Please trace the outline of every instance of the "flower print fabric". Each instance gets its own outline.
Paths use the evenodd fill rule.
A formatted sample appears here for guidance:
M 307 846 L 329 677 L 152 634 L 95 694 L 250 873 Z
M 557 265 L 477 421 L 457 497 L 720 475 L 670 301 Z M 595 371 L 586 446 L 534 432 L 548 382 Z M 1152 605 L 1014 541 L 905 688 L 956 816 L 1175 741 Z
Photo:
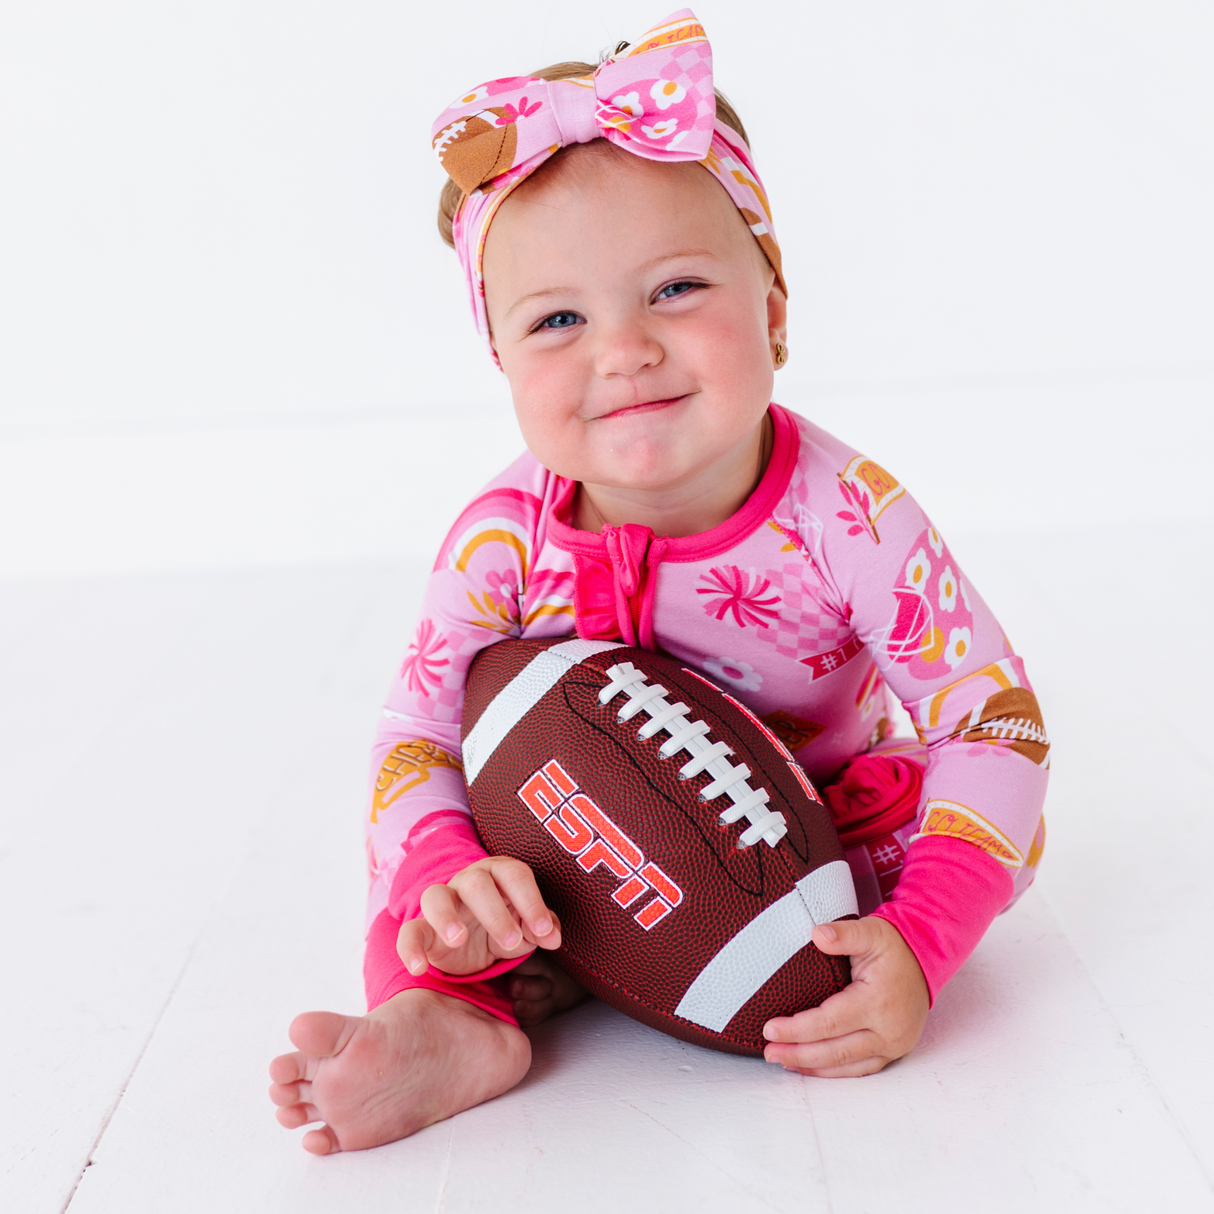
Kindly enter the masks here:
M 736 566 L 713 567 L 700 580 L 708 584 L 697 589 L 697 594 L 710 596 L 703 604 L 705 611 L 720 621 L 728 615 L 740 626 L 752 625 L 764 628 L 769 627 L 772 620 L 779 618 L 780 593 L 772 591 L 772 581 L 751 571 L 743 571 Z
M 458 762 L 464 677 L 478 650 L 511 636 L 616 639 L 665 652 L 729 690 L 781 736 L 813 779 L 824 785 L 851 760 L 882 743 L 889 731 L 886 696 L 896 694 L 914 720 L 926 766 L 904 871 L 923 873 L 948 854 L 952 879 L 992 914 L 1032 880 L 1044 837 L 1041 815 L 1048 772 L 1048 740 L 1025 669 L 946 544 L 905 489 L 885 470 L 797 415 L 773 404 L 773 448 L 767 469 L 751 497 L 731 519 L 701 536 L 659 537 L 637 524 L 588 534 L 569 525 L 576 484 L 548 473 L 527 453 L 484 490 L 455 522 L 432 571 L 415 637 L 386 703 L 373 758 L 373 812 L 368 815 L 369 915 L 414 916 L 423 887 L 451 876 L 423 862 L 427 851 L 463 839 L 450 862 L 478 854 Z M 934 995 L 978 936 L 932 959 L 915 937 L 932 915 L 913 923 L 894 901 L 875 912 L 895 921 L 924 965 Z M 973 873 L 983 865 L 998 878 L 981 898 L 972 893 Z M 931 913 L 946 920 L 952 912 L 943 902 Z
M 914 677 L 922 679 L 942 675 L 963 665 L 972 643 L 972 615 L 960 590 L 960 581 L 945 557 L 945 549 L 934 528 L 929 527 L 912 542 L 913 553 L 907 561 L 901 584 L 894 587 L 893 593 L 898 602 L 898 613 L 890 626 L 886 643 L 886 655 L 895 662 L 903 663 Z
M 718 659 L 704 659 L 703 668 L 718 681 L 743 691 L 758 692 L 762 685 L 762 674 L 749 663 L 728 657 L 722 657 Z
M 450 664 L 450 658 L 439 656 L 447 650 L 446 638 L 438 633 L 432 621 L 422 620 L 400 669 L 400 677 L 412 691 L 428 696 L 431 688 L 438 688 L 442 684 L 441 670 Z

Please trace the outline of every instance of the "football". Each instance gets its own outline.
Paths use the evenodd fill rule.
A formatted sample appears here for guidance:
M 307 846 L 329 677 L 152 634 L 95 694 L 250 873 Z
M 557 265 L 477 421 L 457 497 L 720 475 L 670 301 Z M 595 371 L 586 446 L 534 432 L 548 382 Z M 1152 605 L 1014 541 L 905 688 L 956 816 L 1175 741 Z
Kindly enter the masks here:
M 558 963 L 594 994 L 628 1015 L 684 1040 L 734 1053 L 762 1054 L 764 1022 L 817 1005 L 849 983 L 848 958 L 822 955 L 811 942 L 813 925 L 857 915 L 851 874 L 831 820 L 811 782 L 775 734 L 746 706 L 676 659 L 606 641 L 565 640 L 503 640 L 481 651 L 469 671 L 462 727 L 465 774 L 473 817 L 486 849 L 527 862 L 563 930 Z

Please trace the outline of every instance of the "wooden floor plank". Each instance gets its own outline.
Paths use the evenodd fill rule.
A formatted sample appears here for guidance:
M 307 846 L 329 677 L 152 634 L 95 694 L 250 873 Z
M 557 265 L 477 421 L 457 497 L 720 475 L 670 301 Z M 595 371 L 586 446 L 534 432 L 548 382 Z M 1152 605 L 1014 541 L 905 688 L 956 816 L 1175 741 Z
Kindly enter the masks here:
M 284 1031 L 293 1015 L 312 1006 L 362 1011 L 361 946 L 365 885 L 360 821 L 367 755 L 366 703 L 335 691 L 294 736 L 290 755 L 295 769 L 292 792 L 266 823 L 221 912 L 192 958 L 192 964 L 72 1203 L 71 1209 L 215 1210 L 227 1206 L 256 1211 L 353 1209 L 364 1212 L 430 1208 L 441 1191 L 442 1156 L 402 1172 L 382 1151 L 318 1161 L 303 1154 L 296 1135 L 279 1128 L 267 1097 L 269 1058 L 290 1046 Z M 200 1178 L 183 1191 L 181 1166 Z
M 268 809 L 292 790 L 266 755 L 290 757 L 298 722 L 331 674 L 336 650 L 383 578 L 383 571 L 328 570 L 300 575 L 122 578 L 43 587 L 47 623 L 30 660 L 30 635 L 41 622 L 37 610 L 26 610 L 29 628 L 5 637 L 4 712 L 21 729 L 2 764 L 5 848 L 0 864 L 0 920 L 11 926 L 0 938 L 0 971 L 5 975 L 0 1027 L 7 1042 L 0 1119 L 0 1193 L 24 1214 L 61 1209 L 206 923 L 220 902 Z M 361 725 L 367 737 L 374 717 L 364 713 Z M 41 592 L 26 587 L 27 606 Z

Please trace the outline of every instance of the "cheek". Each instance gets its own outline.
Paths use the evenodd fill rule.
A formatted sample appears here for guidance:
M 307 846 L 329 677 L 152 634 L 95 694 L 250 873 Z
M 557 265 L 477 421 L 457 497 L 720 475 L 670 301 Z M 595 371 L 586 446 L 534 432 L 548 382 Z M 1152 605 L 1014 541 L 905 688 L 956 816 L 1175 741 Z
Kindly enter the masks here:
M 751 308 L 740 307 L 723 309 L 705 317 L 703 322 L 685 335 L 684 356 L 692 360 L 707 386 L 718 385 L 733 392 L 748 387 L 753 391 L 769 391 L 772 375 L 766 327 L 757 320 Z
M 517 420 L 528 448 L 549 468 L 560 462 L 560 454 L 571 442 L 575 442 L 580 429 L 576 414 L 582 402 L 585 381 L 575 360 L 516 357 L 504 361 L 503 366 L 509 382 Z

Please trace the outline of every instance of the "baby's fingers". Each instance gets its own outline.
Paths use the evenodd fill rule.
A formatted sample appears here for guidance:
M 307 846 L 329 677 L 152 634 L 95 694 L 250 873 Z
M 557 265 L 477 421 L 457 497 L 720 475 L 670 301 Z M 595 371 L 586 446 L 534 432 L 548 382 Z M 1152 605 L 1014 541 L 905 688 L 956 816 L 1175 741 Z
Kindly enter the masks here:
M 865 989 L 853 984 L 829 998 L 817 1007 L 805 1010 L 790 1017 L 773 1018 L 764 1025 L 763 1034 L 770 1042 L 789 1042 L 800 1043 L 824 1041 L 839 1038 L 867 1027 L 871 1019 L 870 1000 Z
M 413 921 L 427 923 L 430 930 L 426 945 L 427 955 L 434 948 L 453 950 L 466 942 L 467 933 L 464 910 L 460 897 L 449 885 L 435 885 L 428 887 L 423 893 L 420 900 L 421 919 Z
M 453 900 L 457 897 L 485 930 L 493 943 L 493 952 L 501 958 L 519 956 L 532 949 L 532 944 L 525 939 L 523 931 L 499 889 L 493 873 L 488 867 L 479 864 L 467 868 L 457 876 L 458 893 L 452 892 L 452 887 L 433 887 L 428 893 L 441 889 Z M 431 917 L 423 894 L 423 905 L 427 918 Z M 449 942 L 454 943 L 457 937 L 448 937 Z
M 560 927 L 555 914 L 546 907 L 531 869 L 527 864 L 510 858 L 496 857 L 491 862 L 491 871 L 497 885 L 521 918 L 532 939 L 544 949 L 557 949 L 560 944 Z
M 765 1048 L 765 1060 L 791 1070 L 826 1077 L 866 1074 L 881 1068 L 889 1060 L 878 1055 L 881 1043 L 875 1034 L 866 1029 L 829 1040 L 798 1043 L 769 1043 Z
M 437 935 L 429 923 L 423 918 L 404 921 L 398 934 L 397 952 L 407 969 L 414 975 L 424 974 L 429 967 L 428 954 L 437 942 Z

